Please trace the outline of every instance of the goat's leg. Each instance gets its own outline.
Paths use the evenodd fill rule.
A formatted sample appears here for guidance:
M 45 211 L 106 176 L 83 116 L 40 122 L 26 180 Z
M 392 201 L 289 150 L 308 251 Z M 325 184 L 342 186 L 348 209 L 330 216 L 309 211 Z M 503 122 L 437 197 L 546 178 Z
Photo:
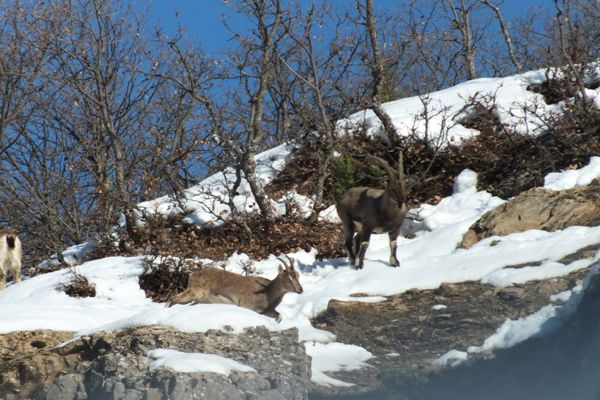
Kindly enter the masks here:
M 390 250 L 390 257 L 389 262 L 390 266 L 397 267 L 399 266 L 399 262 L 396 255 L 397 251 L 397 244 L 396 240 L 399 234 L 400 229 L 399 228 L 389 232 Z
M 281 314 L 274 309 L 270 309 L 262 313 L 264 315 L 274 318 L 277 322 L 281 322 L 282 318 Z
M 360 234 L 360 247 L 355 261 L 355 265 L 356 269 L 362 269 L 364 262 L 364 257 L 366 253 L 369 243 L 371 233 L 371 230 L 367 230 L 363 229 Z
M 353 242 L 353 250 L 355 255 L 359 254 L 361 241 L 361 235 L 362 234 L 358 233 L 356 234 L 355 234 Z
M 19 260 L 17 260 L 13 259 L 9 261 L 9 268 L 12 274 L 15 278 L 16 283 L 20 283 L 21 281 L 21 264 Z
M 343 228 L 344 232 L 344 247 L 346 251 L 350 264 L 354 265 L 355 261 L 355 256 L 356 252 L 353 248 L 353 244 L 354 230 L 352 225 L 349 226 L 345 223 Z
M 195 300 L 195 297 L 193 292 L 189 290 L 185 290 L 185 291 L 176 295 L 171 297 L 168 304 L 169 307 L 174 304 L 185 304 Z

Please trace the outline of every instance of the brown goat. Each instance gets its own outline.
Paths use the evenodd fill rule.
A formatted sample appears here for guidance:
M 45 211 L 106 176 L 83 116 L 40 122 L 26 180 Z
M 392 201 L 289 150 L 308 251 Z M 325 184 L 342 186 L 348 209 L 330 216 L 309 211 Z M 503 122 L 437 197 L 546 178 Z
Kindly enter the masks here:
M 171 304 L 182 304 L 190 302 L 203 303 L 221 303 L 238 305 L 275 318 L 280 319 L 280 315 L 274 310 L 280 303 L 284 295 L 288 292 L 302 293 L 303 289 L 299 282 L 299 273 L 295 270 L 293 260 L 287 257 L 288 262 L 280 258 L 283 265 L 279 267 L 279 272 L 276 278 L 272 280 L 260 277 L 245 276 L 215 268 L 207 268 L 191 273 L 187 289 L 183 292 L 171 298 Z
M 7 273 L 8 271 L 14 276 L 17 283 L 21 282 L 21 260 L 22 252 L 21 243 L 18 237 L 14 232 L 4 231 L 0 231 L 0 290 L 5 289 Z
M 401 151 L 397 175 L 387 162 L 381 158 L 370 155 L 365 156 L 381 166 L 386 171 L 389 180 L 386 189 L 378 189 L 367 187 L 354 187 L 347 190 L 337 202 L 336 208 L 343 225 L 344 237 L 344 246 L 350 262 L 358 269 L 363 268 L 364 258 L 369 242 L 371 233 L 388 233 L 390 242 L 390 253 L 389 265 L 394 266 L 400 266 L 396 255 L 397 247 L 396 240 L 400 232 L 401 226 L 407 213 L 405 181 L 402 155 Z

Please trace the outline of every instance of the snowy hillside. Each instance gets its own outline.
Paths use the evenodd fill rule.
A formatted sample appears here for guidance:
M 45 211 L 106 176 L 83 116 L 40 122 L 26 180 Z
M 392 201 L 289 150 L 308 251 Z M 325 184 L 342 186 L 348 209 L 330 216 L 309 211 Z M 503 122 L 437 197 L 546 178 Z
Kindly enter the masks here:
M 357 271 L 343 258 L 317 261 L 317 251 L 291 253 L 300 271 L 300 281 L 304 289 L 303 294 L 287 293 L 277 310 L 283 315 L 280 323 L 246 309 L 228 305 L 177 305 L 170 308 L 146 298 L 137 278 L 143 271 L 142 260 L 138 258 L 114 257 L 91 261 L 74 268 L 96 286 L 97 296 L 88 298 L 72 298 L 56 288 L 69 280 L 69 271 L 62 270 L 37 276 L 0 292 L 0 334 L 20 330 L 44 329 L 73 331 L 75 336 L 108 329 L 159 324 L 190 332 L 232 328 L 235 333 L 252 326 L 263 326 L 272 331 L 296 327 L 308 353 L 312 358 L 312 379 L 316 384 L 345 386 L 354 384 L 329 377 L 326 372 L 364 367 L 373 355 L 359 346 L 338 343 L 332 334 L 312 326 L 311 319 L 326 309 L 330 299 L 376 302 L 411 289 L 433 289 L 444 283 L 478 281 L 499 287 L 562 275 L 586 268 L 598 261 L 600 254 L 564 265 L 558 261 L 588 245 L 600 243 L 600 227 L 572 227 L 555 233 L 535 230 L 482 240 L 470 249 L 456 248 L 465 232 L 484 213 L 506 201 L 476 189 L 477 174 L 465 169 L 455 181 L 453 194 L 434 205 L 425 204 L 413 211 L 423 218 L 413 239 L 398 238 L 399 269 L 388 267 L 389 249 L 387 235 L 373 235 L 363 270 Z M 429 95 L 430 104 L 439 110 L 437 124 L 450 127 L 444 139 L 457 142 L 478 133 L 455 123 L 465 111 L 466 101 L 475 94 L 495 93 L 501 116 L 523 132 L 538 134 L 540 127 L 530 116 L 524 115 L 524 102 L 538 102 L 540 95 L 526 90 L 527 85 L 544 80 L 543 71 L 534 72 L 503 79 L 479 79 Z M 560 320 L 575 308 L 582 288 L 579 286 L 530 317 L 516 321 L 507 321 L 485 343 L 472 343 L 471 353 L 510 346 L 539 333 L 543 323 L 552 319 Z M 228 214 L 226 184 L 232 181 L 227 173 L 214 175 L 186 191 L 185 207 L 189 221 L 198 224 L 210 223 Z M 600 160 L 594 157 L 586 168 L 548 175 L 546 187 L 557 190 L 588 183 L 600 175 Z M 422 98 L 409 98 L 390 103 L 384 106 L 402 132 L 413 128 L 416 115 L 422 111 Z M 259 176 L 263 183 L 269 182 L 284 166 L 291 147 L 282 145 L 259 155 L 257 159 Z M 175 369 L 190 362 L 197 368 L 204 362 L 196 355 L 157 353 L 151 355 L 158 359 L 166 357 Z M 148 212 L 170 213 L 180 209 L 170 196 L 139 205 Z M 276 276 L 279 264 L 276 254 L 264 260 L 255 260 L 256 273 L 269 279 Z M 234 202 L 239 209 L 255 209 L 248 187 L 242 187 Z M 240 272 L 248 258 L 245 254 L 234 254 L 222 265 L 229 271 Z M 365 118 L 374 135 L 378 129 L 370 112 L 354 114 L 338 126 L 353 124 Z M 439 364 L 454 363 L 468 357 L 467 353 L 447 349 L 448 353 L 435 360 Z M 214 371 L 216 362 L 225 372 L 233 367 L 225 360 L 212 359 L 207 363 Z M 301 207 L 309 207 L 311 203 L 306 197 L 296 196 Z M 519 268 L 513 266 L 538 261 L 540 266 Z M 547 112 L 555 112 L 559 105 L 548 106 Z

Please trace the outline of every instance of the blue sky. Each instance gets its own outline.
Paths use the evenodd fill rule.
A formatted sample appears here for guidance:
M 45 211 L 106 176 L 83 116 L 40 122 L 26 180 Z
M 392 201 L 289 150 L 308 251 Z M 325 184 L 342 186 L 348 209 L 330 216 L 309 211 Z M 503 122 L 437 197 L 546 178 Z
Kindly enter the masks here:
M 225 0 L 149 0 L 149 22 L 151 26 L 158 24 L 167 34 L 175 32 L 178 20 L 185 30 L 186 34 L 199 44 L 208 53 L 214 55 L 227 46 L 227 40 L 231 36 L 222 23 L 222 16 L 231 14 L 231 7 L 225 4 Z M 550 0 L 506 0 L 502 7 L 505 14 L 505 18 L 510 19 L 523 14 L 532 7 L 547 7 L 552 4 Z M 376 7 L 395 7 L 401 0 L 375 0 Z M 341 4 L 345 3 L 352 4 L 355 0 L 333 0 Z M 140 3 L 145 3 L 141 0 Z
M 230 12 L 230 7 L 227 6 L 223 0 L 150 0 L 149 13 L 149 22 L 151 26 L 158 24 L 168 34 L 173 33 L 177 28 L 179 22 L 185 30 L 186 35 L 190 37 L 201 45 L 208 53 L 215 54 L 222 48 L 227 45 L 227 40 L 230 36 L 229 32 L 225 28 L 222 21 L 222 14 Z

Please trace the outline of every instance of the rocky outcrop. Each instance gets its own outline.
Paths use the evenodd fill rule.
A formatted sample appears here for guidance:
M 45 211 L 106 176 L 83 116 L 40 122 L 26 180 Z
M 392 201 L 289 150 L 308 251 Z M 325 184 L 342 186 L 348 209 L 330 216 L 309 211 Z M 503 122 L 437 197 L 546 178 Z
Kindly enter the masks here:
M 462 247 L 467 248 L 484 238 L 496 235 L 506 235 L 531 229 L 538 229 L 553 231 L 576 225 L 583 226 L 595 226 L 600 225 L 600 184 L 596 180 L 588 186 L 580 186 L 569 190 L 555 191 L 542 188 L 535 188 L 520 194 L 509 201 L 484 214 L 469 230 L 463 237 Z
M 0 369 L 0 398 L 5 399 L 108 399 L 139 400 L 146 399 L 273 399 L 307 399 L 310 380 L 310 362 L 304 351 L 304 346 L 298 342 L 296 329 L 280 332 L 270 332 L 263 328 L 250 329 L 241 334 L 230 334 L 219 331 L 211 331 L 204 333 L 186 333 L 163 327 L 146 327 L 126 330 L 103 332 L 79 338 L 59 347 L 53 342 L 41 357 L 52 361 L 44 363 L 38 362 L 31 364 L 17 355 L 3 357 L 4 362 Z M 163 367 L 150 371 L 149 367 L 152 360 L 147 356 L 148 351 L 159 348 L 167 348 L 185 352 L 214 354 L 234 360 L 253 368 L 256 372 L 233 372 L 228 376 L 207 372 L 181 373 Z M 23 342 L 30 333 L 21 332 L 3 337 L 12 337 L 11 342 Z M 19 371 L 29 369 L 36 372 L 24 374 Z
M 76 354 L 62 355 L 55 351 L 55 347 L 72 338 L 72 332 L 59 332 L 43 330 L 29 331 L 17 332 L 0 336 L 0 399 L 31 398 L 44 387 L 49 384 L 63 371 L 74 370 L 80 361 L 80 357 Z
M 485 359 L 443 371 L 438 375 L 433 377 L 426 387 L 417 395 L 411 397 L 412 400 L 503 400 L 507 399 L 522 400 L 538 399 L 551 400 L 575 399 L 580 400 L 596 400 L 600 398 L 600 322 L 598 311 L 600 305 L 600 275 L 593 271 L 590 281 L 574 314 L 564 321 L 560 328 L 544 336 L 534 337 L 508 349 L 498 351 L 492 359 Z

